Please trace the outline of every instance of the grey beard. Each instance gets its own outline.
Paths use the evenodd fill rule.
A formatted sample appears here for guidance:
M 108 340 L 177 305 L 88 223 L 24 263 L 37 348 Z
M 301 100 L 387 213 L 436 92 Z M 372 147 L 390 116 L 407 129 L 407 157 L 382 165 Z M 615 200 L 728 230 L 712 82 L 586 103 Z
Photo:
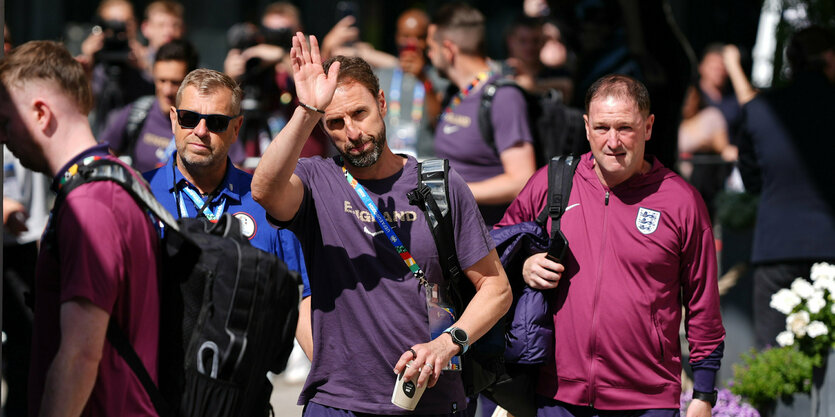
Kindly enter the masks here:
M 380 141 L 374 141 L 374 145 L 371 151 L 356 156 L 346 153 L 341 153 L 344 159 L 353 166 L 360 168 L 370 167 L 376 163 L 382 153 L 382 146 Z

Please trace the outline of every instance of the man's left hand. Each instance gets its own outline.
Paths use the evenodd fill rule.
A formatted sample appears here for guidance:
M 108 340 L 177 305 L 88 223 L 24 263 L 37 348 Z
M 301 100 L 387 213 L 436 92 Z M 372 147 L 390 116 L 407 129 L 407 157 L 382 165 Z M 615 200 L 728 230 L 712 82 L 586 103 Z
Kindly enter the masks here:
M 436 384 L 441 374 L 443 367 L 447 365 L 452 357 L 456 355 L 461 348 L 454 343 L 449 335 L 445 333 L 430 342 L 416 345 L 402 354 L 394 368 L 395 374 L 399 374 L 405 370 L 404 380 L 413 380 L 416 374 L 418 387 L 428 383 L 427 387 L 431 388 Z M 412 360 L 412 364 L 407 369 L 406 366 Z
M 693 399 L 689 405 L 686 413 L 686 417 L 711 417 L 712 413 L 712 408 L 709 402 L 697 399 Z

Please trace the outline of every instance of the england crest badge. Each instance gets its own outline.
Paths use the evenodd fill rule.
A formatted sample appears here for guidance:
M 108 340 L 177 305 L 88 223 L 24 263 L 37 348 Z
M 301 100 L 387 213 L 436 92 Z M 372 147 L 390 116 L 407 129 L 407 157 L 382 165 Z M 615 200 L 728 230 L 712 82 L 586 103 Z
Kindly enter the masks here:
M 656 230 L 659 223 L 661 212 L 640 207 L 636 219 L 636 227 L 641 233 L 647 235 L 652 233 Z

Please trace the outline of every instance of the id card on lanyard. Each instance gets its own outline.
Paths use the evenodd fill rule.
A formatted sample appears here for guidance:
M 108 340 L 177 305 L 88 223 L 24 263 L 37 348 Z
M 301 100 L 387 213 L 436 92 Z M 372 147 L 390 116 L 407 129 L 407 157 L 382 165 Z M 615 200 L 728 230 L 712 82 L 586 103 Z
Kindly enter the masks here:
M 388 222 L 381 214 L 376 205 L 367 194 L 364 188 L 343 166 L 343 172 L 350 185 L 355 190 L 377 222 L 389 241 L 424 288 L 426 296 L 428 320 L 430 332 L 430 340 L 433 340 L 441 335 L 445 330 L 453 325 L 455 321 L 455 313 L 449 295 L 442 285 L 429 283 L 426 279 L 424 272 L 411 255 Z M 458 371 L 462 369 L 460 356 L 453 356 L 450 361 L 441 369 Z

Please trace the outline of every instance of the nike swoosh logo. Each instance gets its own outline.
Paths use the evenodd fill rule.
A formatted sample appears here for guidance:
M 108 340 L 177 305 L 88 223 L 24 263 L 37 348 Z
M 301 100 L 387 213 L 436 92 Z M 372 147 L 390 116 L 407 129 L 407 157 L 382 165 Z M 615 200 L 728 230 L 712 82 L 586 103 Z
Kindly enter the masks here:
M 372 231 L 368 230 L 364 225 L 364 231 L 365 233 L 370 235 L 370 236 L 374 237 L 384 232 L 382 231 L 370 232 Z
M 580 203 L 576 203 L 571 205 L 567 207 L 566 207 L 565 211 L 567 211 L 575 207 L 580 205 Z
M 451 134 L 457 132 L 460 128 L 459 126 L 449 125 L 445 125 L 442 130 L 444 134 Z

